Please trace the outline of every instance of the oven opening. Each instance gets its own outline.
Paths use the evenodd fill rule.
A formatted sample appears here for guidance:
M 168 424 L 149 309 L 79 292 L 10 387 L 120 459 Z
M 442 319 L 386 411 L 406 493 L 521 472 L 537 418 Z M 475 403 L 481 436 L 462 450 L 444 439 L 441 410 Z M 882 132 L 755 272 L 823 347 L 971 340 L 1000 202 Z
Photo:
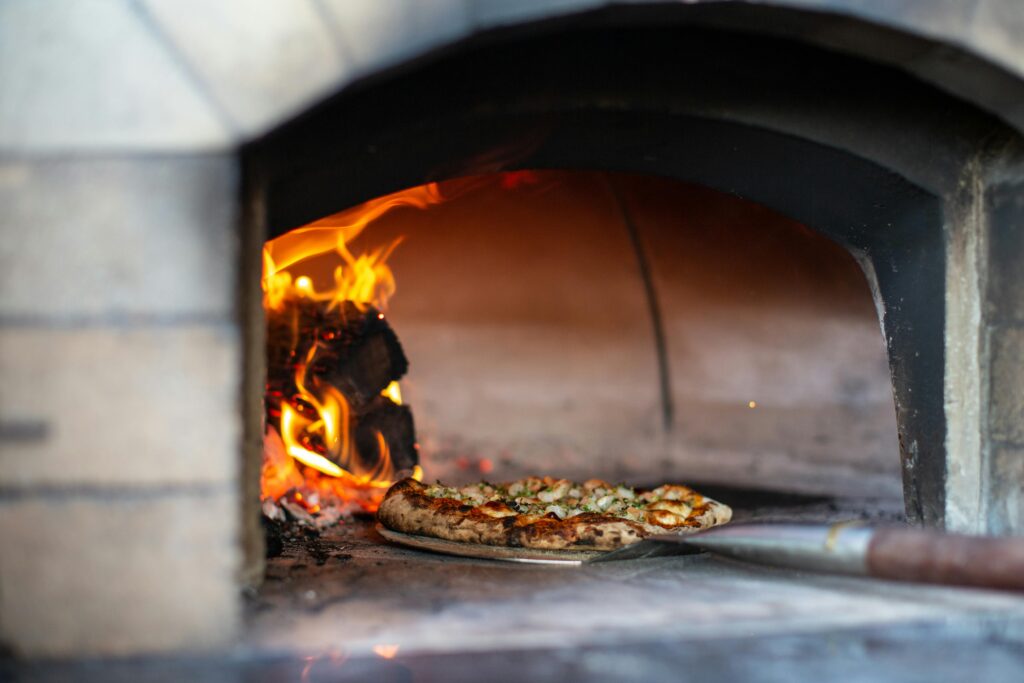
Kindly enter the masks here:
M 372 516 L 389 485 L 405 476 L 454 484 L 548 476 L 582 481 L 593 478 L 650 487 L 671 481 L 709 488 L 746 514 L 751 493 L 816 503 L 836 497 L 874 499 L 874 508 L 897 514 L 901 498 L 899 458 L 889 368 L 867 279 L 847 250 L 813 231 L 760 205 L 697 185 L 651 176 L 595 172 L 529 170 L 469 177 L 414 187 L 368 201 L 273 238 L 264 245 L 263 297 L 267 352 L 264 457 L 260 488 L 265 516 L 324 530 Z
M 279 235 L 264 244 L 262 288 L 266 331 L 265 426 L 261 494 L 268 560 L 254 627 L 262 638 L 296 645 L 296 624 L 312 649 L 339 641 L 388 653 L 392 645 L 422 649 L 434 641 L 423 601 L 465 605 L 447 618 L 461 647 L 495 637 L 494 614 L 539 620 L 550 637 L 572 639 L 591 628 L 566 626 L 559 613 L 598 598 L 589 573 L 549 574 L 396 545 L 373 515 L 391 483 L 406 477 L 453 487 L 545 476 L 579 482 L 596 479 L 645 490 L 669 483 L 685 484 L 732 507 L 735 520 L 903 520 L 900 465 L 889 368 L 871 290 L 858 264 L 845 249 L 802 224 L 750 201 L 693 184 L 648 175 L 578 171 L 526 170 L 466 177 L 413 187 L 367 201 Z M 672 590 L 684 590 L 706 570 L 692 564 Z M 310 636 L 309 622 L 326 618 L 331 628 Z M 561 599 L 540 605 L 534 595 L 559 590 Z M 315 665 L 331 671 L 330 657 L 321 652 Z M 656 582 L 632 589 L 650 598 Z

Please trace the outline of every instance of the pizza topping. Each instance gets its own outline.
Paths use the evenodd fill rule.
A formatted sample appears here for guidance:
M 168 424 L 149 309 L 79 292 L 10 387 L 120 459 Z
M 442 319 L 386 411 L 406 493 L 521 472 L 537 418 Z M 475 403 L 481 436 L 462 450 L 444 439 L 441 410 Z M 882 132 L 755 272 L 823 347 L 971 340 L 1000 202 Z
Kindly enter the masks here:
M 677 501 L 684 500 L 693 500 L 698 503 L 702 497 L 687 487 L 679 485 L 664 485 L 644 494 L 650 501 L 665 500 Z
M 499 501 L 491 501 L 477 507 L 478 510 L 489 516 L 498 518 L 505 517 L 514 516 L 518 514 L 516 510 L 509 506 Z
M 430 496 L 434 498 L 449 498 L 455 500 L 462 500 L 458 490 L 444 485 L 439 482 L 438 483 L 428 486 L 426 492 Z
M 560 519 L 564 519 L 567 515 L 566 510 L 562 507 L 558 505 L 550 505 L 543 510 L 546 514 L 548 513 L 553 514 Z
M 690 514 L 692 507 L 684 502 L 673 500 L 659 500 L 648 505 L 648 509 L 655 510 L 660 510 L 667 511 L 685 518 Z
M 686 519 L 664 510 L 649 510 L 646 514 L 646 521 L 651 524 L 655 524 L 659 526 L 670 527 L 678 526 Z
M 538 499 L 543 502 L 551 503 L 564 497 L 569 491 L 571 487 L 571 483 L 565 480 L 561 480 L 555 484 L 546 487 L 537 494 Z
M 476 508 L 489 517 L 526 516 L 537 519 L 547 517 L 562 520 L 585 514 L 608 516 L 643 524 L 672 528 L 684 525 L 694 508 L 702 502 L 703 498 L 685 486 L 665 485 L 649 491 L 639 492 L 623 484 L 613 485 L 598 479 L 591 479 L 579 485 L 567 480 L 548 477 L 528 477 L 505 485 L 482 482 L 457 488 L 438 483 L 426 487 L 426 495 L 436 498 L 448 498 Z
M 644 522 L 646 518 L 644 510 L 636 507 L 628 507 L 623 514 L 624 517 L 632 521 Z

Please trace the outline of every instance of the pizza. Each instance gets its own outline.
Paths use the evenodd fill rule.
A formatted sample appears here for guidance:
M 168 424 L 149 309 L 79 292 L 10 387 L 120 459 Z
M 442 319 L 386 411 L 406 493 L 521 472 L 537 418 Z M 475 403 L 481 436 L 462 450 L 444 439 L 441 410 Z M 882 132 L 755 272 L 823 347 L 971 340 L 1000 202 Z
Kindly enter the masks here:
M 669 484 L 647 491 L 594 479 L 581 483 L 549 477 L 528 477 L 517 481 L 504 483 L 483 482 L 457 487 L 447 486 L 441 483 L 425 484 L 410 478 L 399 481 L 388 490 L 378 510 L 378 519 L 386 527 L 403 533 L 434 537 L 458 542 L 549 550 L 609 550 L 632 544 L 648 536 L 667 532 L 690 533 L 728 522 L 733 514 L 728 506 L 699 494 L 686 486 Z

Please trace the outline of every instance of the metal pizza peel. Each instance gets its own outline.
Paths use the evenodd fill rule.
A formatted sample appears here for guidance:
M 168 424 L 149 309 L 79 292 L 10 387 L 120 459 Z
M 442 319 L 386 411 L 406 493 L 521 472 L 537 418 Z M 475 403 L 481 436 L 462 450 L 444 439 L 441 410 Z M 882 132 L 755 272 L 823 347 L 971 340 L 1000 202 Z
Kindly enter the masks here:
M 408 547 L 443 554 L 469 558 L 536 564 L 573 565 L 580 565 L 604 553 L 597 551 L 565 550 L 543 550 L 458 542 L 418 535 L 409 534 L 392 530 L 378 523 L 377 532 L 388 541 Z
M 548 550 L 466 543 L 394 531 L 378 523 L 375 529 L 384 539 L 408 547 L 443 554 L 469 558 L 524 563 L 575 566 L 601 561 L 638 559 L 659 556 L 689 554 L 701 552 L 698 548 L 672 543 L 655 542 L 649 539 L 612 551 L 599 551 L 578 549 Z
M 697 532 L 660 534 L 614 551 L 566 550 L 541 550 L 463 543 L 396 532 L 378 524 L 378 531 L 386 539 L 409 547 L 456 556 L 514 562 L 565 565 L 580 565 L 707 552 L 752 563 L 826 573 L 863 576 L 902 581 L 1024 591 L 1024 537 L 994 537 L 972 536 L 906 527 L 871 527 L 860 521 L 847 521 L 833 524 L 795 523 L 756 523 L 728 524 Z

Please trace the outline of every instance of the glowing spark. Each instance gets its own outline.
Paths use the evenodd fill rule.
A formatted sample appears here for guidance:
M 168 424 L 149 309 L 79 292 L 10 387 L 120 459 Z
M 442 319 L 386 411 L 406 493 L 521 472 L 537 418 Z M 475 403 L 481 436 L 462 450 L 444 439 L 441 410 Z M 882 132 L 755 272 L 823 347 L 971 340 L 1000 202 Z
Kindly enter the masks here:
M 399 644 L 377 644 L 372 647 L 373 652 L 384 659 L 393 659 L 397 654 L 399 650 Z

